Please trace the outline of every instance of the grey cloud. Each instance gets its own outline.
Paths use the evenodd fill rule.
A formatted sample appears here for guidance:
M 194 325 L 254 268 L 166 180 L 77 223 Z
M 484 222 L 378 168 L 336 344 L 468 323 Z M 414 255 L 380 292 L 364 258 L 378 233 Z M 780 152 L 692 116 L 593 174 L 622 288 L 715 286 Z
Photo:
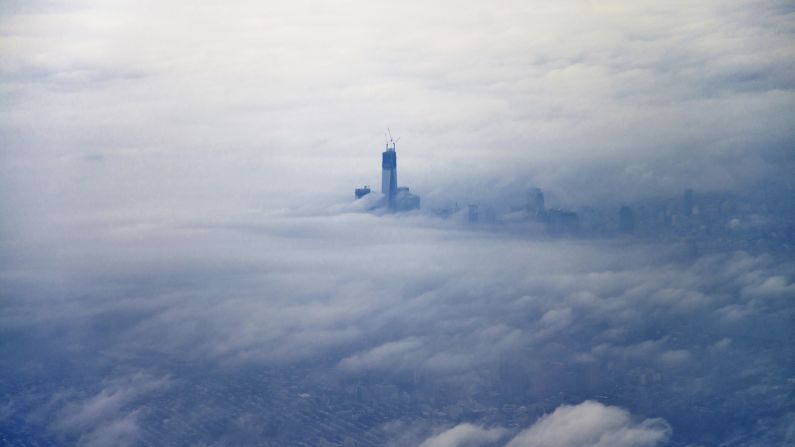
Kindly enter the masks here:
M 725 261 L 712 256 L 689 268 L 670 260 L 643 259 L 641 247 L 634 253 L 607 245 L 523 241 L 519 246 L 512 237 L 444 232 L 432 226 L 401 228 L 402 222 L 356 214 L 330 218 L 289 218 L 222 229 L 163 230 L 153 227 L 142 245 L 138 233 L 115 234 L 116 242 L 99 245 L 91 257 L 98 259 L 116 253 L 104 266 L 86 257 L 71 282 L 96 284 L 97 289 L 82 299 L 38 308 L 32 317 L 25 308 L 12 306 L 6 314 L 5 325 L 74 318 L 88 318 L 108 312 L 141 312 L 142 319 L 120 334 L 124 345 L 131 349 L 152 344 L 162 351 L 231 360 L 237 357 L 270 361 L 307 358 L 328 349 L 342 349 L 350 353 L 339 360 L 342 369 L 394 368 L 461 369 L 494 361 L 501 353 L 541 347 L 552 338 L 594 337 L 594 346 L 576 349 L 626 358 L 682 358 L 671 338 L 626 339 L 645 327 L 650 316 L 661 325 L 694 312 L 719 334 L 724 330 L 712 317 L 747 314 L 765 318 L 788 305 L 784 298 L 789 290 L 786 270 L 777 270 L 769 260 L 740 253 Z M 161 271 L 165 284 L 183 277 L 187 285 L 198 290 L 137 299 L 133 296 L 107 303 L 101 299 L 102 281 L 113 281 L 121 275 L 144 275 L 153 268 Z M 161 244 L 158 240 L 170 240 L 173 248 L 170 258 L 152 259 Z M 759 288 L 769 295 L 764 301 L 744 297 Z M 223 280 L 214 284 L 203 281 L 203 270 Z M 65 247 L 60 257 L 77 261 L 71 248 Z M 387 234 L 401 234 L 401 242 L 387 243 Z M 351 228 L 360 228 L 356 238 L 341 236 Z M 624 334 L 599 329 L 604 326 L 623 329 Z M 381 268 L 385 264 L 394 266 L 386 276 Z M 384 334 L 376 338 L 367 338 L 370 333 Z M 202 251 L 193 250 L 200 239 Z M 749 269 L 738 276 L 736 268 Z
M 73 213 L 86 212 L 85 201 L 109 213 L 124 207 L 149 205 L 194 208 L 231 201 L 248 206 L 292 203 L 288 198 L 320 196 L 325 203 L 347 195 L 352 184 L 372 182 L 381 128 L 391 124 L 405 133 L 402 157 L 405 179 L 431 198 L 494 199 L 532 182 L 554 192 L 563 203 L 581 203 L 676 193 L 686 184 L 707 190 L 747 187 L 760 180 L 784 181 L 790 168 L 793 62 L 785 5 L 778 1 L 756 2 L 689 4 L 594 5 L 584 2 L 527 4 L 509 1 L 486 5 L 404 3 L 401 8 L 357 2 L 319 9 L 276 3 L 244 3 L 232 8 L 176 2 L 169 7 L 127 3 L 97 5 L 87 2 L 49 14 L 3 14 L 0 29 L 11 43 L 4 47 L 4 86 L 17 106 L 3 111 L 0 122 L 8 138 L 7 162 L 23 163 L 43 177 L 60 174 L 57 197 Z M 76 91 L 18 82 L 30 68 L 81 80 Z M 87 168 L 77 163 L 28 162 L 76 152 L 116 156 L 117 161 Z M 4 184 L 24 189 L 31 177 L 17 178 L 9 171 Z M 402 21 L 400 32 L 386 32 Z M 504 183 L 497 191 L 484 186 Z
M 135 445 L 136 436 L 140 428 L 137 421 L 138 411 L 134 411 L 118 419 L 112 420 L 103 424 L 80 438 L 78 445 L 89 447 L 98 447 L 112 445 L 118 446 Z
M 401 366 L 401 357 L 408 354 L 420 347 L 420 342 L 414 338 L 388 342 L 363 353 L 356 354 L 341 361 L 340 367 L 346 370 L 354 370 L 378 368 L 388 367 Z
M 171 380 L 167 377 L 154 377 L 146 373 L 138 372 L 130 375 L 112 379 L 102 383 L 102 387 L 96 394 L 82 398 L 77 397 L 75 390 L 52 401 L 45 407 L 40 410 L 46 413 L 54 411 L 54 417 L 48 428 L 53 432 L 68 439 L 77 439 L 77 445 L 85 446 L 120 445 L 134 445 L 139 428 L 138 419 L 142 407 L 141 398 L 151 398 L 152 393 L 160 391 L 170 386 Z
M 451 396 L 468 395 L 506 383 L 512 395 L 528 403 L 580 401 L 608 390 L 634 412 L 665 418 L 674 428 L 688 423 L 679 410 L 694 398 L 719 400 L 718 412 L 706 417 L 710 424 L 727 417 L 765 418 L 772 425 L 784 423 L 744 404 L 748 398 L 765 406 L 784 406 L 779 392 L 792 374 L 783 360 L 791 348 L 783 345 L 759 352 L 758 345 L 787 339 L 793 316 L 789 293 L 794 266 L 773 256 L 744 253 L 705 255 L 692 263 L 675 249 L 612 241 L 538 239 L 522 235 L 484 232 L 418 215 L 400 217 L 350 213 L 324 215 L 252 213 L 238 216 L 142 218 L 127 226 L 96 221 L 92 238 L 66 226 L 58 243 L 39 247 L 26 241 L 16 247 L 27 261 L 3 272 L 4 298 L 1 324 L 9 340 L 60 340 L 37 353 L 20 350 L 6 352 L 13 365 L 35 368 L 39 354 L 101 366 L 118 362 L 136 370 L 149 363 L 141 359 L 170 359 L 167 363 L 156 362 L 146 381 L 110 379 L 102 389 L 86 395 L 65 395 L 38 414 L 55 432 L 87 435 L 100 426 L 116 426 L 121 434 L 148 413 L 135 402 L 151 400 L 150 391 L 134 391 L 164 374 L 177 374 L 170 362 L 197 364 L 212 371 L 313 367 L 329 381 L 355 384 L 381 377 L 449 390 Z M 555 409 L 543 405 L 524 412 L 528 425 L 533 414 Z M 664 393 L 668 399 L 659 402 L 651 393 Z M 471 403 L 453 401 L 448 404 L 468 408 Z M 571 397 L 560 401 L 560 389 Z
M 734 252 L 687 258 L 680 248 L 628 240 L 552 240 L 515 224 L 497 233 L 464 226 L 462 213 L 444 222 L 421 212 L 404 215 L 365 214 L 377 197 L 352 202 L 352 187 L 377 182 L 383 126 L 401 133 L 401 181 L 420 194 L 427 209 L 447 202 L 515 204 L 529 185 L 545 189 L 550 206 L 611 205 L 634 198 L 680 194 L 682 189 L 738 190 L 791 183 L 793 94 L 792 6 L 787 1 L 742 2 L 491 2 L 344 2 L 239 2 L 232 6 L 190 2 L 13 2 L 0 6 L 0 99 L 11 106 L 0 109 L 0 348 L 5 364 L 0 424 L 29 423 L 83 444 L 134 443 L 143 419 L 176 434 L 167 418 L 198 425 L 233 410 L 243 440 L 208 434 L 235 445 L 278 436 L 279 414 L 268 413 L 252 390 L 281 389 L 270 397 L 297 415 L 342 393 L 391 399 L 388 409 L 411 407 L 428 420 L 410 439 L 454 443 L 462 434 L 497 443 L 501 417 L 513 420 L 512 429 L 554 434 L 573 414 L 593 416 L 595 442 L 647 442 L 667 436 L 655 418 L 662 417 L 679 432 L 732 440 L 725 426 L 743 427 L 747 440 L 785 439 L 792 371 L 790 366 L 795 268 L 787 255 Z M 47 380 L 50 364 L 92 372 L 93 387 Z M 745 231 L 766 231 L 762 215 L 734 223 Z M 180 390 L 150 406 L 156 393 L 175 389 L 170 375 L 187 377 Z M 376 426 L 353 404 L 342 411 L 361 426 Z M 52 387 L 34 394 L 24 377 L 40 377 Z M 198 408 L 184 395 L 208 391 L 207 406 Z M 385 442 L 386 424 L 361 438 Z M 391 427 L 408 427 L 417 422 L 402 413 Z M 394 383 L 420 390 L 411 396 Z M 453 427 L 447 435 L 427 427 Z M 628 412 L 652 418 L 638 423 Z M 560 409 L 533 425 L 535 417 Z

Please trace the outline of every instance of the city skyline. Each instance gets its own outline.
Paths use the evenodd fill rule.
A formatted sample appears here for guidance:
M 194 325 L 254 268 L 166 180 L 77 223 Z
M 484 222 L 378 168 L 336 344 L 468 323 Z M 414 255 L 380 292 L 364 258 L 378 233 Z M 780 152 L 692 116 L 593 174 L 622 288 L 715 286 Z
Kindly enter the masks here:
M 620 1 L 616 0 L 374 1 L 3 0 L 0 8 L 0 244 L 0 446 L 518 447 L 766 447 L 795 444 L 795 151 L 795 8 L 790 0 Z
M 373 208 L 384 208 L 390 211 L 400 212 L 416 210 L 420 209 L 421 200 L 419 196 L 410 192 L 410 188 L 405 186 L 398 186 L 397 179 L 397 163 L 396 144 L 400 137 L 396 140 L 392 138 L 391 131 L 388 130 L 385 136 L 386 141 L 381 164 L 382 171 L 381 178 L 381 191 L 382 199 L 377 201 L 370 206 Z M 371 191 L 367 185 L 363 187 L 355 189 L 354 196 L 357 200 L 367 196 Z

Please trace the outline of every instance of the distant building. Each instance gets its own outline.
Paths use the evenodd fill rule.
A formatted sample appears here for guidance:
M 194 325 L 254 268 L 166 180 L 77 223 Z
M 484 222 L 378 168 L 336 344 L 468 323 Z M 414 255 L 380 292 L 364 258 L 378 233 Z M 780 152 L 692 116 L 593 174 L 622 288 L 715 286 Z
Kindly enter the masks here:
M 396 154 L 394 142 L 391 147 L 387 144 L 386 150 L 382 154 L 382 182 L 381 191 L 391 205 L 397 192 L 397 169 Z
M 550 209 L 545 212 L 547 231 L 551 234 L 573 234 L 579 232 L 580 224 L 579 217 L 576 212 L 557 209 Z
M 531 188 L 528 192 L 526 209 L 529 215 L 537 219 L 544 215 L 545 209 L 544 196 L 542 191 L 538 188 Z
M 371 192 L 370 188 L 368 186 L 364 186 L 364 187 L 355 189 L 355 199 L 359 199 L 365 196 Z
M 420 208 L 420 197 L 411 193 L 408 187 L 398 187 L 397 178 L 397 174 L 396 141 L 392 139 L 391 133 L 386 143 L 385 151 L 382 154 L 382 168 L 381 191 L 385 199 L 386 207 L 391 210 L 396 211 L 408 211 Z M 355 193 L 356 200 L 363 197 L 371 192 L 370 188 L 365 186 L 364 188 L 356 188 Z
M 420 208 L 420 197 L 409 192 L 409 187 L 398 187 L 394 198 L 391 205 L 392 209 L 399 211 L 408 211 Z
M 468 222 L 471 223 L 477 223 L 479 219 L 478 206 L 477 204 L 470 204 L 468 208 Z

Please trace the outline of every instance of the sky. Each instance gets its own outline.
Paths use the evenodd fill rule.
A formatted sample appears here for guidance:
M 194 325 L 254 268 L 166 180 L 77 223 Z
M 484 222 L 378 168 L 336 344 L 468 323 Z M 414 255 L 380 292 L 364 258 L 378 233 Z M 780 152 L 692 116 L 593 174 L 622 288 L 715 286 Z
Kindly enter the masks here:
M 530 187 L 543 188 L 549 207 L 617 206 L 624 201 L 677 197 L 688 187 L 701 192 L 741 193 L 758 189 L 792 191 L 795 168 L 795 5 L 787 1 L 362 1 L 4 1 L 0 2 L 0 358 L 0 441 L 46 445 L 287 445 L 291 443 L 441 447 L 775 445 L 795 441 L 795 304 L 795 264 L 790 253 L 728 250 L 691 257 L 682 246 L 630 239 L 602 240 L 538 237 L 515 231 L 485 231 L 420 213 L 371 214 L 353 200 L 353 187 L 378 185 L 385 130 L 398 137 L 398 182 L 421 196 L 426 210 L 452 202 L 521 203 Z
M 794 57 L 792 3 L 784 1 L 624 2 L 301 2 L 104 2 L 81 1 L 6 1 L 2 7 L 2 112 L 4 202 L 39 215 L 36 205 L 68 213 L 112 213 L 131 208 L 196 209 L 221 205 L 278 208 L 304 203 L 323 204 L 349 197 L 352 186 L 376 183 L 386 127 L 400 139 L 401 182 L 421 191 L 428 201 L 483 199 L 535 185 L 558 196 L 561 206 L 680 194 L 687 186 L 702 190 L 741 190 L 762 181 L 784 181 L 792 171 Z

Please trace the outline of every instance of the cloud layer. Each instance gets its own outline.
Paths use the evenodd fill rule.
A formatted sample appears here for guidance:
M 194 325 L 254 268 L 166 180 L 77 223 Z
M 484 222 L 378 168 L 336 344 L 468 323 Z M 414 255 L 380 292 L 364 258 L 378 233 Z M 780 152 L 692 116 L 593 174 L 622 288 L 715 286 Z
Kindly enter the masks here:
M 301 381 L 295 399 L 316 399 L 317 387 L 337 398 L 407 405 L 389 417 L 402 424 L 412 424 L 409 414 L 427 406 L 440 414 L 425 423 L 466 422 L 480 427 L 505 426 L 505 419 L 524 425 L 560 406 L 597 398 L 653 419 L 664 418 L 681 440 L 732 439 L 734 426 L 751 439 L 768 439 L 751 429 L 759 420 L 773 438 L 783 436 L 792 404 L 784 390 L 791 386 L 790 338 L 795 310 L 791 299 L 795 267 L 790 260 L 741 252 L 705 256 L 693 261 L 676 249 L 617 241 L 537 240 L 520 235 L 482 232 L 419 216 L 381 217 L 357 213 L 317 216 L 255 214 L 205 222 L 191 221 L 104 228 L 89 240 L 83 236 L 39 249 L 30 244 L 7 253 L 2 324 L 8 341 L 30 348 L 3 350 L 14 374 L 53 374 L 44 362 L 91 370 L 106 380 L 116 380 L 118 367 L 178 378 L 194 368 L 237 377 L 234 381 L 256 390 L 248 371 L 260 368 Z M 188 397 L 201 382 L 190 373 L 162 402 L 135 413 L 145 419 L 192 405 Z M 593 411 L 609 421 L 624 421 L 626 413 L 591 403 L 582 407 L 562 407 L 549 419 L 565 421 L 574 408 Z M 652 422 L 609 433 L 609 443 L 659 431 Z M 473 431 L 473 435 L 496 440 L 498 433 Z M 102 402 L 126 393 L 99 392 Z M 531 433 L 547 433 L 542 419 Z M 383 437 L 388 428 L 369 427 Z M 206 405 L 224 407 L 214 397 Z M 492 406 L 503 416 L 488 416 Z
M 517 227 L 494 233 L 421 214 L 371 216 L 350 200 L 354 186 L 377 183 L 383 128 L 400 133 L 400 180 L 422 196 L 424 206 L 485 201 L 504 208 L 523 199 L 528 185 L 544 188 L 548 206 L 610 206 L 639 197 L 669 197 L 687 187 L 709 190 L 785 191 L 792 187 L 795 50 L 793 8 L 789 1 L 606 1 L 389 2 L 243 1 L 231 5 L 189 1 L 3 1 L 0 10 L 0 142 L 0 371 L 0 431 L 2 442 L 75 444 L 338 445 L 661 445 L 773 445 L 793 442 L 793 361 L 795 266 L 788 253 L 724 252 L 693 258 L 683 248 L 630 240 L 571 240 L 538 238 Z
M 561 406 L 552 413 L 542 418 L 532 426 L 520 433 L 508 443 L 506 447 L 542 447 L 546 446 L 567 447 L 579 446 L 584 447 L 646 447 L 658 445 L 667 440 L 671 429 L 665 421 L 660 419 L 647 419 L 638 423 L 633 422 L 629 413 L 619 408 L 606 406 L 593 401 L 587 401 L 575 406 Z
M 592 401 L 586 401 L 577 405 L 562 405 L 553 412 L 542 417 L 530 427 L 521 431 L 503 444 L 508 447 L 651 447 L 662 444 L 670 437 L 671 427 L 663 419 L 647 419 L 636 423 L 627 411 L 617 407 L 608 406 Z M 499 428 L 484 428 L 465 423 L 446 430 L 423 441 L 419 447 L 456 447 L 497 445 L 497 441 L 505 437 L 507 430 Z

